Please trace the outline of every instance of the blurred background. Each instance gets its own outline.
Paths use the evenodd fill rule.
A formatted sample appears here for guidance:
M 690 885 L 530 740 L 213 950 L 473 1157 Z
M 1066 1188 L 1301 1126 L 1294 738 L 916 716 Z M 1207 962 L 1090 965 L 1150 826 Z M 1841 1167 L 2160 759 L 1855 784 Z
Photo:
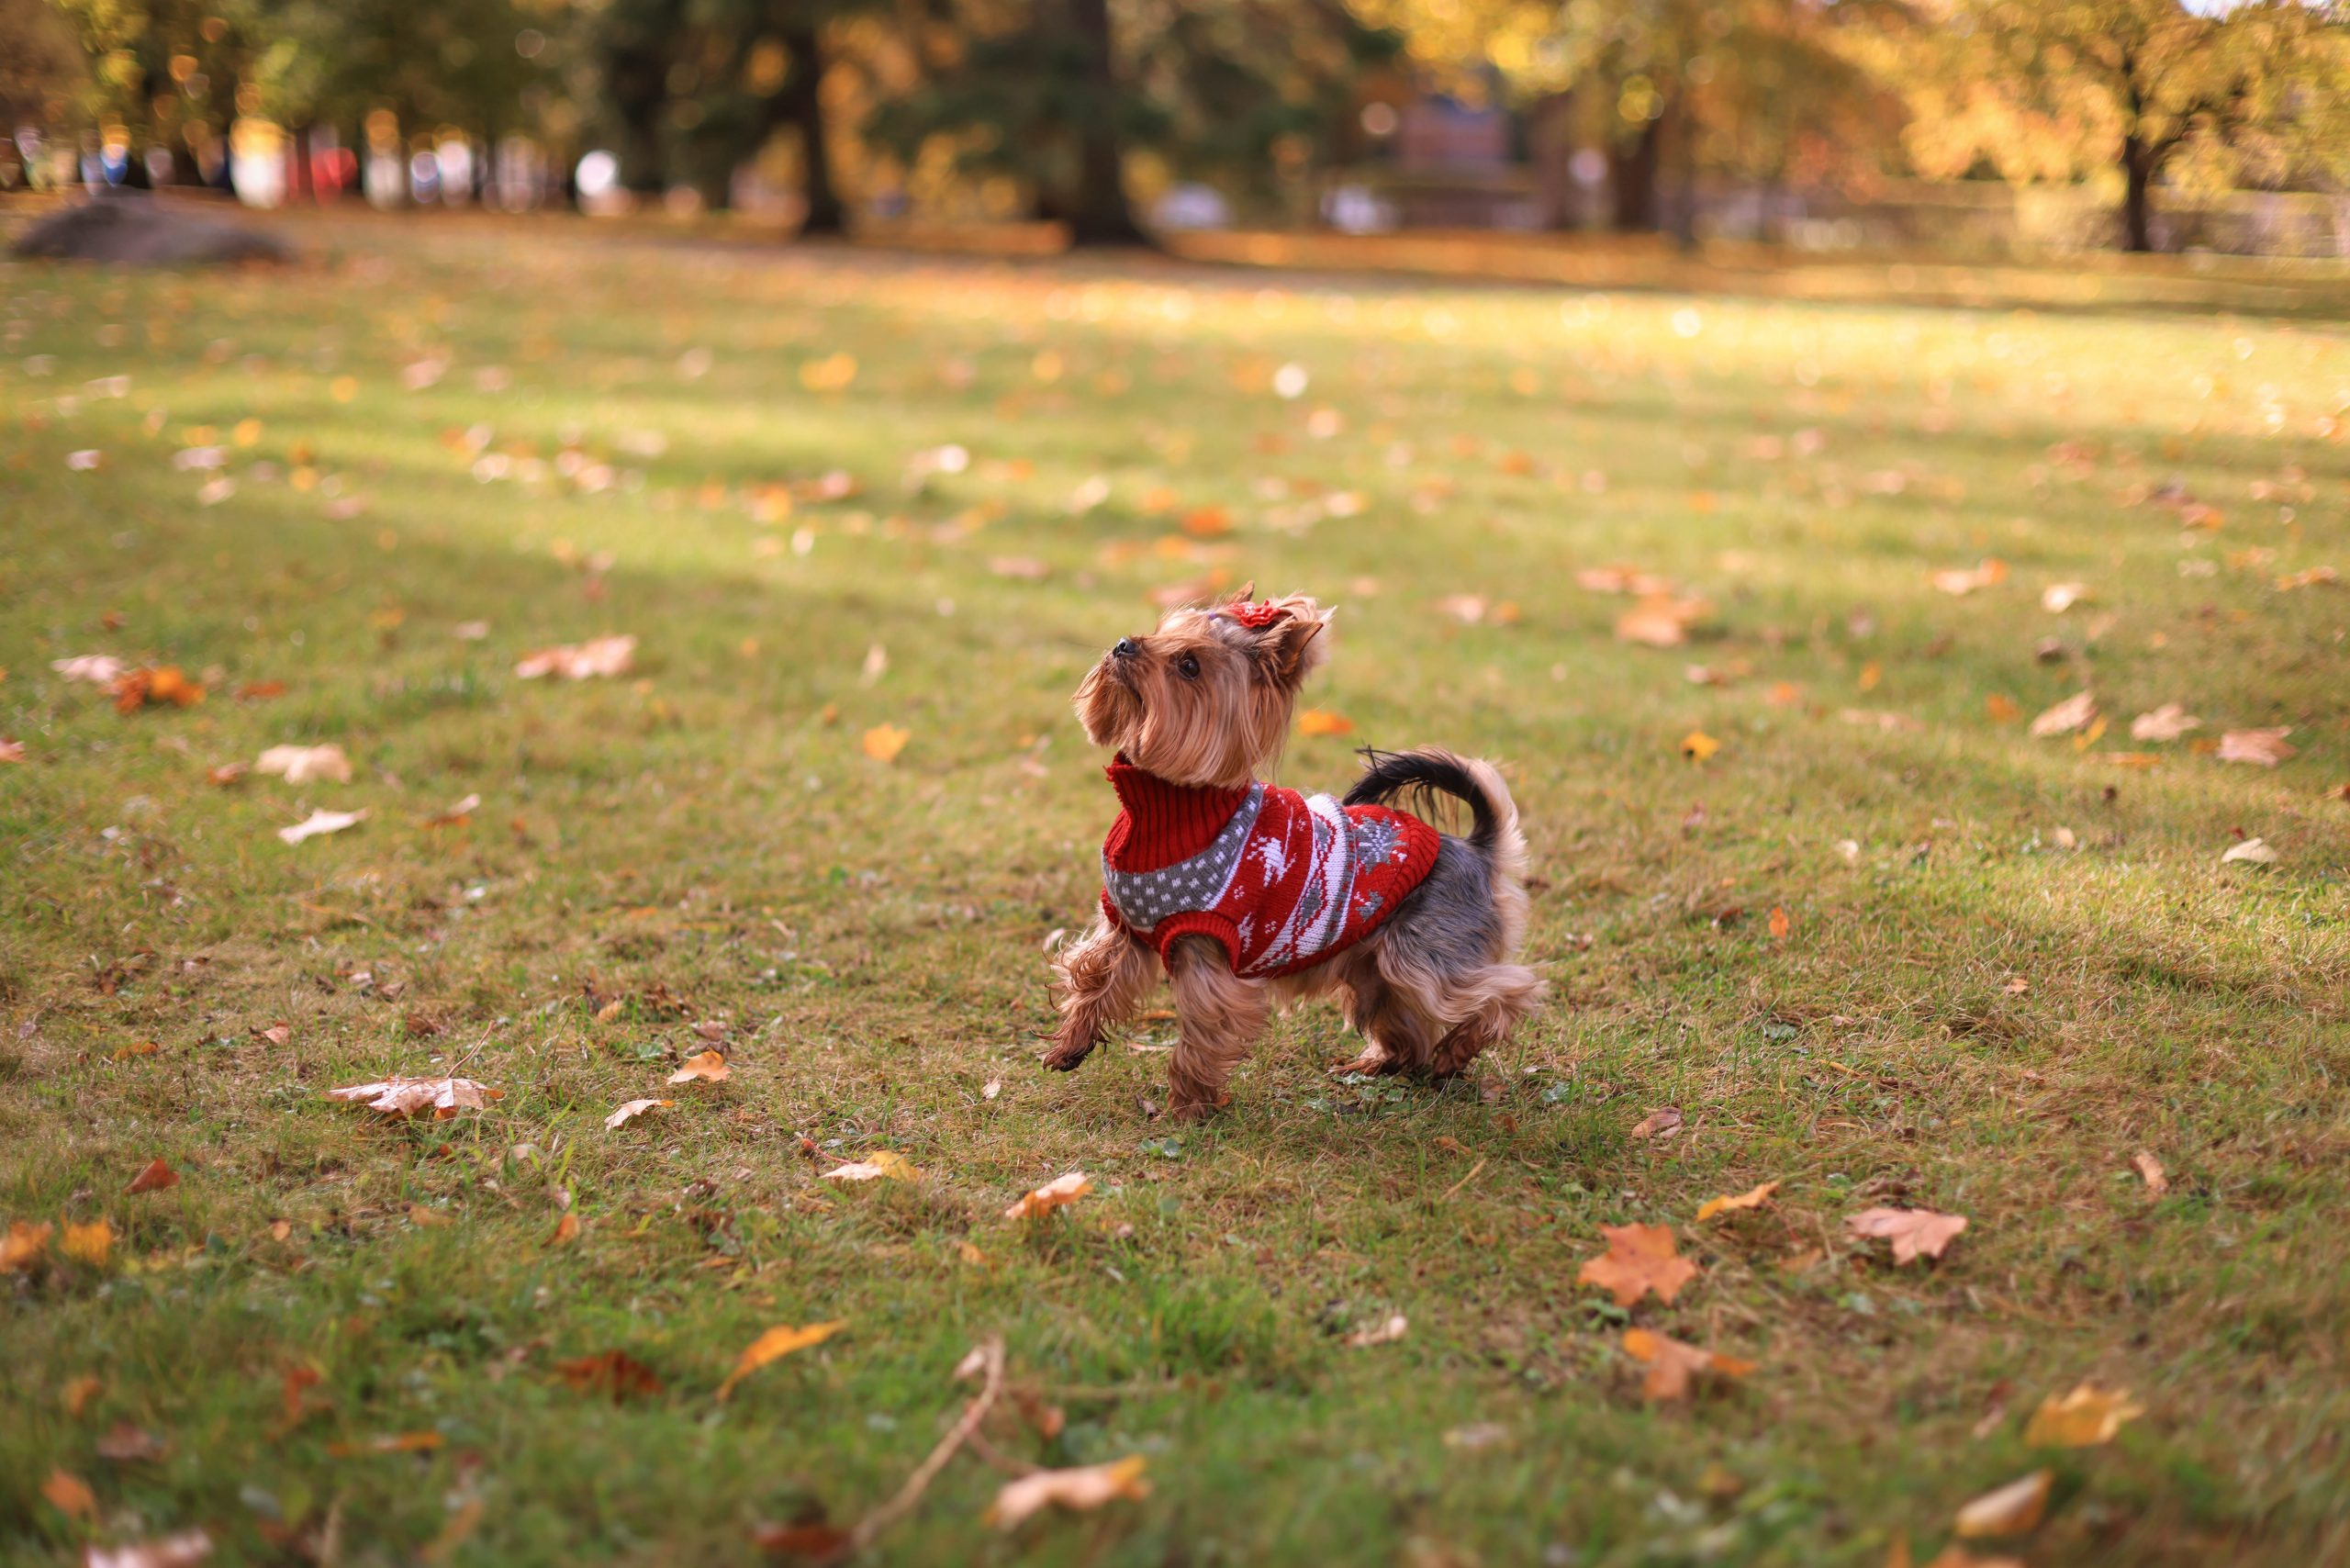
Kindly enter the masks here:
M 362 203 L 396 212 L 571 210 L 600 218 L 883 234 L 985 228 L 1008 250 L 1233 230 L 1651 234 L 1681 244 L 1754 242 L 1815 252 L 1913 249 L 1964 258 L 2103 249 L 2336 258 L 2350 254 L 2350 10 L 2285 0 L 0 0 L 0 192 L 19 204 L 83 188 L 150 187 L 255 207 Z

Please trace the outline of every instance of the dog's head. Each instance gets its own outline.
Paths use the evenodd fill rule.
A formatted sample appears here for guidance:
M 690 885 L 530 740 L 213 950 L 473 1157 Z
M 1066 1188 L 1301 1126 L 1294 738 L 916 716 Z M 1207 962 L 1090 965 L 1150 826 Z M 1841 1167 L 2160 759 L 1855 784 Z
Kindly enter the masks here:
M 1075 695 L 1074 708 L 1091 743 L 1122 752 L 1136 767 L 1176 784 L 1230 786 L 1244 783 L 1281 748 L 1299 687 L 1326 655 L 1323 633 L 1332 615 L 1304 595 L 1252 603 L 1246 589 L 1232 600 L 1209 608 L 1182 608 L 1169 612 L 1151 634 L 1120 639 L 1089 673 Z

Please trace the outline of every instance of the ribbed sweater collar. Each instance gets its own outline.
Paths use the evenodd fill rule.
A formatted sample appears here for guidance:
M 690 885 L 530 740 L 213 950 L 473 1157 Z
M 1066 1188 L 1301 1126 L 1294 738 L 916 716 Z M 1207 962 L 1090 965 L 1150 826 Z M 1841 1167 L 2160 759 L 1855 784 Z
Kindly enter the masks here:
M 1178 785 L 1133 766 L 1121 752 L 1104 770 L 1124 808 L 1104 845 L 1105 859 L 1121 871 L 1153 871 L 1203 852 L 1249 796 L 1250 784 L 1229 787 Z

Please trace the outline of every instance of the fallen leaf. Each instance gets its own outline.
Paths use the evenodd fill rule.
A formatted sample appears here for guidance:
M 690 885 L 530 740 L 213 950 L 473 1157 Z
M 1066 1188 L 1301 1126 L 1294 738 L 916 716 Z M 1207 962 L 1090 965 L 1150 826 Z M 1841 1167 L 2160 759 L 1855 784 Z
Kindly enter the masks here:
M 87 1518 L 95 1515 L 96 1498 L 88 1484 L 78 1477 L 60 1468 L 53 1468 L 41 1486 L 41 1494 L 50 1504 L 70 1518 Z
M 2157 1196 L 2165 1195 L 2169 1187 L 2167 1177 L 2159 1160 L 2150 1151 L 2141 1150 L 2134 1155 L 2132 1162 L 2151 1193 Z
M 362 1439 L 332 1442 L 328 1445 L 327 1451 L 330 1456 L 341 1458 L 434 1451 L 445 1445 L 445 1435 L 436 1430 L 418 1430 Z
M 1072 1204 L 1092 1190 L 1092 1183 L 1083 1171 L 1072 1171 L 1026 1193 L 1004 1212 L 1007 1220 L 1019 1220 L 1037 1217 L 1057 1208 Z
M 2085 1381 L 2064 1396 L 2047 1395 L 2026 1428 L 2023 1439 L 2029 1447 L 2084 1448 L 2110 1442 L 2123 1424 L 2143 1414 L 2143 1407 L 2132 1402 L 2126 1391 L 2103 1389 Z
M 84 1568 L 191 1568 L 210 1555 L 214 1545 L 207 1532 L 199 1528 L 149 1540 L 112 1548 L 86 1547 L 83 1558 Z
M 1608 1242 L 1607 1253 L 1584 1261 L 1576 1279 L 1579 1284 L 1594 1284 L 1612 1294 L 1619 1306 L 1629 1307 L 1651 1290 L 1668 1305 L 1698 1271 L 1695 1262 L 1676 1255 L 1676 1245 L 1670 1226 L 1636 1224 L 1626 1226 L 1600 1226 Z
M 468 822 L 471 813 L 481 806 L 481 797 L 476 793 L 469 793 L 444 810 L 424 819 L 421 825 L 431 829 L 462 825 Z
M 382 1081 L 325 1091 L 326 1098 L 364 1103 L 366 1107 L 390 1115 L 409 1116 L 430 1110 L 437 1119 L 450 1119 L 464 1108 L 482 1109 L 487 1101 L 502 1098 L 504 1092 L 467 1079 L 449 1077 L 436 1078 L 395 1076 Z
M 1712 606 L 1703 599 L 1677 597 L 1667 593 L 1646 596 L 1617 617 L 1612 632 L 1619 642 L 1659 648 L 1671 648 L 1685 644 L 1690 628 L 1711 612 Z
M 94 1375 L 83 1374 L 69 1380 L 61 1390 L 61 1405 L 70 1418 L 79 1419 L 90 1401 L 103 1387 L 102 1380 Z
M 1344 735 L 1352 732 L 1354 726 L 1351 721 L 1334 712 L 1319 709 L 1306 709 L 1297 715 L 1297 724 L 1300 734 L 1310 737 Z
M 1972 568 L 1943 568 L 1933 571 L 1929 577 L 1932 586 L 1946 594 L 1963 596 L 2003 582 L 2009 573 L 2005 563 L 1995 558 L 1986 558 Z
M 2042 1469 L 1978 1497 L 1959 1510 L 1954 1520 L 1955 1534 L 1964 1539 L 2022 1535 L 2035 1528 L 2043 1515 L 2053 1477 L 2053 1471 Z
M 2220 761 L 2274 767 L 2297 754 L 2297 749 L 2287 743 L 2285 737 L 2293 732 L 2289 726 L 2225 732 L 2222 736 L 2217 755 Z
M 1681 741 L 1679 748 L 1683 756 L 1693 763 L 1703 763 L 1721 749 L 1721 743 L 1700 730 L 1693 730 Z
M 171 1188 L 178 1184 L 180 1178 L 162 1158 L 157 1158 L 140 1170 L 134 1178 L 127 1189 L 128 1193 L 137 1194 Z
M 849 1533 L 827 1523 L 803 1524 L 765 1524 L 755 1527 L 752 1537 L 755 1548 L 770 1554 L 824 1562 L 839 1559 L 852 1539 Z
M 2254 836 L 2235 845 L 2224 852 L 2221 857 L 2222 864 L 2238 862 L 2263 865 L 2275 864 L 2280 857 L 2277 851 L 2266 845 L 2262 837 Z
M 1701 1223 L 1718 1214 L 1759 1208 L 1777 1189 L 1782 1183 L 1775 1180 L 1759 1184 L 1743 1194 L 1721 1195 L 1707 1200 L 1696 1212 L 1695 1220 Z
M 127 714 L 147 706 L 172 706 L 185 708 L 201 702 L 207 694 L 202 685 L 187 678 L 176 666 L 138 667 L 124 671 L 113 687 L 117 711 Z
M 615 1350 L 554 1363 L 554 1372 L 576 1393 L 607 1394 L 617 1403 L 635 1394 L 653 1395 L 662 1392 L 662 1383 L 649 1368 L 622 1350 Z
M 71 681 L 80 681 L 112 688 L 129 669 L 123 660 L 109 655 L 84 655 L 52 661 L 50 668 Z
M 1112 1462 L 1073 1469 L 1039 1471 L 1004 1484 L 984 1517 L 985 1522 L 1008 1531 L 1046 1506 L 1057 1506 L 1075 1511 L 1090 1511 L 1117 1498 L 1140 1499 L 1148 1495 L 1149 1484 L 1143 1477 L 1146 1456 L 1133 1455 Z
M 885 722 L 866 731 L 860 738 L 860 746 L 865 755 L 875 761 L 885 764 L 892 763 L 909 741 L 912 733 L 908 729 Z
M 1683 1114 L 1675 1107 L 1666 1106 L 1651 1112 L 1630 1128 L 1629 1137 L 1638 1141 L 1671 1136 L 1678 1131 L 1684 1124 Z
M 1988 717 L 1993 722 L 2003 723 L 2011 722 L 2020 714 L 2020 709 L 2013 700 L 2003 694 L 1994 693 L 1986 697 L 1986 710 Z
M 2083 690 L 2048 709 L 2033 719 L 2029 728 L 2030 734 L 2036 738 L 2045 738 L 2084 729 L 2095 718 L 2097 711 L 2093 692 Z
M 1643 1382 L 1643 1396 L 1653 1401 L 1679 1400 L 1687 1396 L 1693 1376 L 1704 1372 L 1732 1378 L 1742 1378 L 1756 1370 L 1756 1362 L 1718 1354 L 1642 1327 L 1628 1328 L 1621 1342 L 1625 1352 L 1649 1367 Z
M 0 1237 L 0 1271 L 29 1271 L 42 1260 L 54 1228 L 49 1222 L 13 1221 L 5 1237 Z
M 666 1080 L 670 1085 L 692 1081 L 723 1081 L 731 1076 L 731 1070 L 722 1053 L 715 1049 L 707 1049 L 685 1059 L 677 1070 Z
M 2077 582 L 2061 582 L 2047 586 L 2040 598 L 2042 610 L 2054 613 L 2064 613 L 2076 604 L 2086 601 L 2092 596 L 2088 585 Z
M 981 1088 L 983 1100 L 993 1101 L 1001 1094 L 1002 1085 L 1001 1080 L 990 1080 Z
M 321 779 L 349 783 L 352 774 L 352 764 L 340 745 L 327 744 L 316 745 L 284 745 L 271 747 L 262 753 L 254 765 L 256 770 L 264 775 L 284 777 L 290 784 L 301 784 Z
M 365 809 L 351 812 L 317 809 L 301 823 L 277 830 L 277 836 L 287 845 L 295 845 L 311 837 L 343 831 L 364 820 L 368 814 Z
M 9 738 L 0 737 L 0 764 L 24 764 L 28 754 L 23 743 Z
M 743 1379 L 767 1363 L 825 1340 L 846 1326 L 845 1320 L 835 1320 L 801 1327 L 780 1326 L 766 1330 L 741 1353 L 733 1370 L 718 1388 L 715 1397 L 722 1402 L 728 1399 L 733 1387 Z
M 674 1103 L 667 1100 L 647 1098 L 633 1100 L 622 1104 L 605 1119 L 607 1128 L 615 1128 L 654 1109 L 670 1107 Z
M 581 1222 L 576 1214 L 566 1212 L 560 1217 L 554 1229 L 548 1238 L 544 1245 L 551 1248 L 567 1245 L 576 1240 L 581 1232 Z
M 1393 1314 L 1382 1322 L 1347 1336 L 1345 1343 L 1351 1348 L 1366 1348 L 1398 1341 L 1404 1338 L 1409 1323 L 1404 1315 Z
M 102 1216 L 86 1224 L 65 1222 L 58 1242 L 58 1250 L 63 1255 L 95 1268 L 103 1267 L 107 1261 L 115 1235 L 109 1221 Z
M 113 1462 L 123 1463 L 149 1462 L 162 1457 L 171 1448 L 167 1440 L 129 1421 L 119 1421 L 97 1439 L 94 1446 L 97 1455 Z
M 1951 1241 L 1968 1227 L 1967 1218 L 1928 1210 L 1874 1207 L 1847 1219 L 1846 1228 L 1856 1237 L 1886 1238 L 1891 1242 L 1893 1260 L 1897 1266 L 1923 1257 L 1939 1259 Z
M 527 655 L 514 667 L 517 678 L 530 680 L 552 675 L 573 680 L 620 676 L 631 669 L 637 640 L 633 635 L 608 635 L 577 644 L 556 645 Z
M 408 1207 L 407 1214 L 411 1224 L 422 1227 L 445 1226 L 453 1223 L 452 1216 L 422 1204 L 412 1204 Z
M 1774 939 L 1784 940 L 1790 935 L 1792 924 L 1791 917 L 1784 906 L 1774 906 L 1768 916 L 1767 927 L 1769 934 Z
M 2130 734 L 2133 740 L 2165 742 L 2176 740 L 2188 732 L 2200 726 L 2201 719 L 2189 713 L 2178 702 L 2170 702 L 2136 717 L 2131 722 Z
M 883 1149 L 869 1152 L 862 1160 L 846 1162 L 824 1172 L 822 1179 L 830 1181 L 860 1182 L 878 1179 L 912 1182 L 921 1180 L 921 1172 L 901 1155 L 892 1150 Z

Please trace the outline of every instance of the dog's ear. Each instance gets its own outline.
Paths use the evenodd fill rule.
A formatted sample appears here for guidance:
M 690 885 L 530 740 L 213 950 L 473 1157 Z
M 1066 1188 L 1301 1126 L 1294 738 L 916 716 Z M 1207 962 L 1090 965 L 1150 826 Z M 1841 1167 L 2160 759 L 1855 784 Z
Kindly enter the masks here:
M 1270 601 L 1268 608 L 1277 612 L 1256 631 L 1256 655 L 1271 680 L 1291 690 L 1295 690 L 1326 656 L 1328 640 L 1324 634 L 1336 611 L 1325 609 L 1309 596 L 1292 595 Z

